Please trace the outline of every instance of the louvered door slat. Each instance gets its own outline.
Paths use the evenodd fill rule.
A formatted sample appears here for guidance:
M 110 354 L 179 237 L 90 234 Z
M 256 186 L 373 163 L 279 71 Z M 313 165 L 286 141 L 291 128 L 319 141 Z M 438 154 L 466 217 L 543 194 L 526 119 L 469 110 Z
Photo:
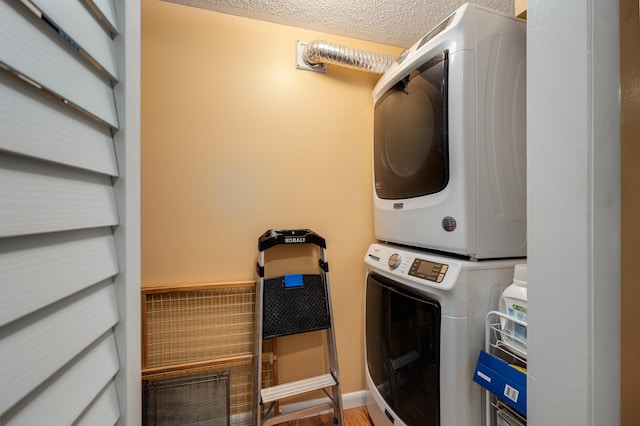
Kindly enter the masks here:
M 26 7 L 19 2 L 0 2 L 0 40 L 0 62 L 60 97 L 67 100 L 79 108 L 117 128 L 117 117 L 111 84 L 98 76 L 84 61 L 78 53 L 49 27 L 44 20 L 38 18 Z
M 0 237 L 117 225 L 118 221 L 112 183 L 108 176 L 98 175 L 73 169 L 67 169 L 51 164 L 34 161 L 0 153 L 0 199 L 4 201 L 0 214 Z
M 113 285 L 103 284 L 98 290 L 79 294 L 22 320 L 17 321 L 10 329 L 4 331 L 7 335 L 0 340 L 0 375 L 2 382 L 0 389 L 0 414 L 5 412 L 29 393 L 33 391 L 60 369 L 66 365 L 79 353 L 115 325 L 118 319 L 118 310 Z M 0 417 L 0 423 L 4 425 L 9 414 Z
M 65 34 L 82 54 L 87 56 L 114 80 L 118 80 L 113 45 L 110 35 L 103 28 L 81 1 L 75 0 L 30 0 L 45 16 L 48 21 Z
M 115 8 L 112 0 L 85 0 L 92 10 L 100 19 L 104 20 L 112 33 L 116 34 L 119 32 L 116 17 Z
M 24 238 L 10 238 L 0 239 L 0 295 L 12 294 L 11 299 L 0 297 L 0 327 L 30 313 L 49 305 L 117 274 L 118 268 L 114 239 L 110 227 L 83 231 L 48 234 Z
M 0 136 L 0 149 L 24 155 L 111 175 L 118 176 L 117 163 L 112 137 L 108 126 L 100 124 L 60 102 L 4 72 L 0 72 Z
M 111 426 L 119 419 L 117 414 L 119 410 L 115 383 L 111 382 L 107 386 L 87 410 L 75 424 L 75 426 Z
M 45 384 L 38 391 L 38 395 L 13 415 L 10 411 L 2 422 L 3 426 L 12 426 L 46 424 L 55 425 L 72 425 L 85 408 L 100 392 L 107 385 L 118 370 L 119 366 L 115 341 L 113 334 L 108 334 L 90 347 L 73 362 L 71 367 L 58 374 L 55 381 Z

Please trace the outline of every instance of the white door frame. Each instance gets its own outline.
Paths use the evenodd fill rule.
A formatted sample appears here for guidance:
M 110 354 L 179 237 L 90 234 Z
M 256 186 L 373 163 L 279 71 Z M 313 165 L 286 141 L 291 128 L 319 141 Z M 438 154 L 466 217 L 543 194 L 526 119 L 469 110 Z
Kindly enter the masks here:
M 528 419 L 530 425 L 615 425 L 620 423 L 620 121 L 619 84 L 619 6 L 617 1 L 605 0 L 569 1 L 529 0 L 527 21 L 528 219 L 529 310 Z

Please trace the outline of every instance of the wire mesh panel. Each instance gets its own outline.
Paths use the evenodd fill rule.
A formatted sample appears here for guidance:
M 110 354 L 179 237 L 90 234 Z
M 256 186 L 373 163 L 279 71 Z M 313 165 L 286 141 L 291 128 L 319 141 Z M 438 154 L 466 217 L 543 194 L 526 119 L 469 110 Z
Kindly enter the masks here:
M 184 425 L 205 426 L 229 426 L 230 416 L 230 388 L 229 371 L 221 371 L 202 374 L 192 375 L 148 382 L 145 387 L 143 404 L 144 426 L 180 426 Z
M 253 406 L 253 364 L 246 364 L 231 368 L 231 426 L 249 426 L 251 423 L 251 417 Z M 262 365 L 262 387 L 268 387 L 276 385 L 274 375 L 274 371 L 273 364 L 266 360 Z
M 252 353 L 253 347 L 255 296 L 255 287 L 231 287 L 192 291 L 178 291 L 146 294 L 146 332 L 147 368 L 158 367 Z

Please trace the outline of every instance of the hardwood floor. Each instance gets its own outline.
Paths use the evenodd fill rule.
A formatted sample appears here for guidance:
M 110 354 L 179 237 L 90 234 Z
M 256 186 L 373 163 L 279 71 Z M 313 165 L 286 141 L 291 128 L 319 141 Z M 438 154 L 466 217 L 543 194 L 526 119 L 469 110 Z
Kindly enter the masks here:
M 366 407 L 357 407 L 355 408 L 344 410 L 344 426 L 374 426 L 370 420 Z M 332 414 L 324 414 L 326 415 L 315 416 L 289 422 L 282 423 L 283 426 L 334 426 Z

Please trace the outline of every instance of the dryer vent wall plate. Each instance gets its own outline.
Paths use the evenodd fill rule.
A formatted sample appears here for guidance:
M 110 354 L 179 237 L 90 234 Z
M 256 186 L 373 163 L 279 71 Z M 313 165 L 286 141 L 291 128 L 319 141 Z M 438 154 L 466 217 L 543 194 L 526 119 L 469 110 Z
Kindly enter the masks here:
M 296 43 L 296 68 L 300 70 L 305 70 L 324 73 L 327 71 L 326 64 L 320 64 L 313 66 L 306 62 L 303 57 L 303 54 L 308 42 L 298 41 Z

